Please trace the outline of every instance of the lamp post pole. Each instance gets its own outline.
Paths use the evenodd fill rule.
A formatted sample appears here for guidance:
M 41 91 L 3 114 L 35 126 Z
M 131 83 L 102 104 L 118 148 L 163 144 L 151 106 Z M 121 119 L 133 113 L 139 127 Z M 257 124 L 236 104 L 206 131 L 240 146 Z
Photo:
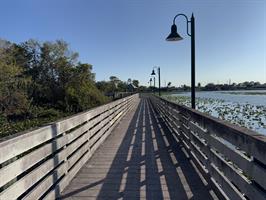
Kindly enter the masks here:
M 195 108 L 195 23 L 193 14 L 192 13 L 190 24 L 191 22 L 191 105 L 194 110 Z
M 171 28 L 171 32 L 167 38 L 165 39 L 168 41 L 178 41 L 183 39 L 177 32 L 177 26 L 175 25 L 175 21 L 178 16 L 182 16 L 186 18 L 187 26 L 187 35 L 191 37 L 191 106 L 194 110 L 195 108 L 195 19 L 193 14 L 192 13 L 191 20 L 189 21 L 187 16 L 183 14 L 178 14 L 174 17 L 173 22 L 173 24 Z M 190 30 L 190 34 L 188 31 L 188 26 L 189 22 L 191 27 Z
M 159 96 L 161 96 L 161 86 L 160 73 L 160 67 L 158 67 L 158 71 L 159 85 Z
M 149 79 L 150 87 L 150 91 L 152 88 L 152 78 Z
M 155 81 L 155 77 L 153 77 L 154 83 L 154 94 L 155 92 L 155 86 L 156 88 Z
M 158 82 L 159 88 L 158 93 L 159 91 L 159 96 L 161 96 L 161 85 L 160 72 L 160 67 L 155 66 L 152 71 L 151 75 L 154 76 L 156 75 L 155 70 L 154 72 L 155 67 L 158 71 Z

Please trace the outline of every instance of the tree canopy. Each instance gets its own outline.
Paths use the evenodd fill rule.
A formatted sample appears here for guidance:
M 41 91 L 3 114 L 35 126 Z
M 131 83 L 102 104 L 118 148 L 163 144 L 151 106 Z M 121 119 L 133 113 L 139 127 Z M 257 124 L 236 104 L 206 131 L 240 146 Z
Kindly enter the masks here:
M 78 112 L 106 102 L 107 98 L 103 94 L 95 85 L 95 75 L 92 71 L 92 65 L 85 63 L 78 62 L 78 53 L 71 51 L 68 44 L 64 41 L 60 40 L 53 42 L 39 42 L 35 40 L 29 40 L 20 44 L 15 44 L 1 39 L 0 44 L 0 97 L 1 113 L 6 116 L 17 115 L 23 115 L 27 114 L 32 106 L 51 107 L 69 112 Z
M 40 42 L 32 39 L 19 44 L 0 39 L 0 136 L 20 131 L 52 121 L 64 116 L 89 109 L 107 102 L 111 100 L 108 96 L 114 97 L 116 92 L 127 92 L 129 83 L 122 81 L 117 76 L 110 76 L 108 81 L 95 82 L 95 73 L 92 72 L 93 68 L 91 64 L 80 62 L 78 53 L 71 50 L 68 44 L 62 40 Z M 138 84 L 138 80 L 133 80 L 132 83 Z

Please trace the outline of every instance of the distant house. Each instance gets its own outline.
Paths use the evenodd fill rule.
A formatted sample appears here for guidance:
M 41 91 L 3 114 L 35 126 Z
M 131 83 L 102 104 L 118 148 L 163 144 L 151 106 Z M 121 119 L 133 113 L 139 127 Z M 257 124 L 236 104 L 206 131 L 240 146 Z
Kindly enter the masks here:
M 136 91 L 138 87 L 136 86 L 132 83 L 128 84 L 128 92 L 135 92 Z

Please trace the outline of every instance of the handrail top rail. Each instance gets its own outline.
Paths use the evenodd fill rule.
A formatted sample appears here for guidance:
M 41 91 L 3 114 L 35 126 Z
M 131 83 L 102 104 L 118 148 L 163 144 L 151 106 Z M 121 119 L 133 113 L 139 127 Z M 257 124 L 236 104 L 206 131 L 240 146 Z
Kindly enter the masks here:
M 26 135 L 30 132 L 33 136 L 37 130 L 38 134 L 42 129 L 49 129 L 58 124 L 65 121 L 73 119 L 80 116 L 89 114 L 98 109 L 101 107 L 109 106 L 110 104 L 115 103 L 119 103 L 117 102 L 122 101 L 125 99 L 129 97 L 131 97 L 135 94 L 132 94 L 132 95 L 118 99 L 114 101 L 108 102 L 104 104 L 97 106 L 81 112 L 79 112 L 69 116 L 63 117 L 54 121 L 46 123 L 42 125 L 32 128 L 10 135 L 0 138 L 0 148 L 6 141 L 11 142 L 11 140 L 16 139 L 16 140 L 20 138 L 27 137 Z
M 178 104 L 165 99 L 154 95 L 157 98 L 171 105 L 172 106 L 187 112 L 195 118 L 199 118 L 204 121 L 205 125 L 212 129 L 211 131 L 215 133 L 219 133 L 219 135 L 222 135 L 228 138 L 230 137 L 234 141 L 238 141 L 236 146 L 247 146 L 244 148 L 248 149 L 254 147 L 251 146 L 255 144 L 257 149 L 260 151 L 260 154 L 266 154 L 266 136 L 265 136 L 254 131 L 248 129 L 231 123 L 217 118 L 206 114 L 183 105 Z M 198 119 L 197 122 L 199 122 Z
M 47 199 L 56 198 L 61 191 L 66 187 L 80 169 L 88 160 L 103 142 L 111 134 L 113 129 L 118 125 L 120 121 L 128 112 L 136 107 L 139 101 L 139 95 L 135 94 L 83 112 L 76 114 L 49 124 L 40 128 L 36 128 L 34 131 L 30 130 L 23 134 L 15 136 L 0 143 L 0 172 L 1 176 L 0 183 L 0 199 L 15 199 L 19 198 L 32 199 L 38 199 L 44 197 Z
M 266 136 L 259 134 L 254 131 L 246 129 L 198 111 L 165 99 L 153 95 L 151 98 L 157 110 L 159 115 L 162 119 L 177 137 L 188 154 L 206 179 L 211 184 L 222 199 L 253 199 L 264 200 L 266 196 Z
M 209 122 L 213 122 L 225 127 L 227 127 L 232 133 L 247 137 L 258 141 L 265 144 L 265 153 L 266 151 L 266 135 L 263 135 L 252 130 L 248 129 L 244 127 L 241 127 L 235 124 L 233 124 L 229 122 L 204 113 L 197 110 L 195 110 L 184 105 L 178 104 L 165 99 L 154 95 L 156 97 L 172 105 L 173 106 L 177 106 L 177 107 L 190 112 L 190 114 L 194 114 L 192 115 L 197 116 L 204 118 Z

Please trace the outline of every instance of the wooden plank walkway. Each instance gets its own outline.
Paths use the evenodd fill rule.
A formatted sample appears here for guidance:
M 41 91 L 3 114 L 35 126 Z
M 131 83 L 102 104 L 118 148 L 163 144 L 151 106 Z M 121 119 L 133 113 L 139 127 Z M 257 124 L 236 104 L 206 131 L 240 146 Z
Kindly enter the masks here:
M 93 155 L 91 159 L 87 162 L 64 191 L 59 199 L 158 199 L 172 199 L 181 200 L 186 199 L 201 200 L 218 199 L 200 174 L 191 160 L 187 158 L 183 148 L 178 141 L 167 128 L 162 121 L 147 98 L 141 98 L 137 105 L 124 117 L 112 133 Z

